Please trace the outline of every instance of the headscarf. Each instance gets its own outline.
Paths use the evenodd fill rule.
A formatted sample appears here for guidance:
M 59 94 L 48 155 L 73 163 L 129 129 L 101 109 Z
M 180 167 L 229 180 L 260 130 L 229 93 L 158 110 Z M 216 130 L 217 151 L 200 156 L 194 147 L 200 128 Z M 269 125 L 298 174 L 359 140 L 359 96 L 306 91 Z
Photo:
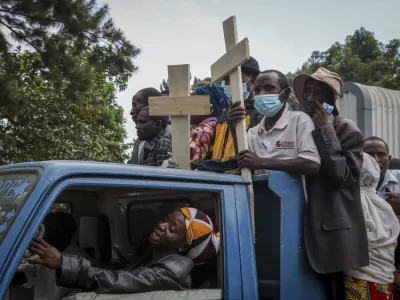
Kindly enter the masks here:
M 395 250 L 397 243 L 397 238 L 400 232 L 400 227 L 399 222 L 390 204 L 384 199 L 377 195 L 376 190 L 380 175 L 380 169 L 378 164 L 374 158 L 364 152 L 363 157 L 363 163 L 360 176 L 360 183 L 361 201 L 368 239 L 369 257 L 369 265 L 356 270 L 346 272 L 347 275 L 355 278 L 382 284 L 393 283 L 395 270 L 394 261 Z
M 187 256 L 192 259 L 195 264 L 203 263 L 216 256 L 220 248 L 220 234 L 216 232 L 211 219 L 203 212 L 191 207 L 185 207 L 180 209 L 184 215 L 186 228 L 186 239 L 189 249 Z
M 211 85 L 206 85 L 195 89 L 196 96 L 197 95 L 208 95 L 210 98 L 211 116 L 218 117 L 222 114 L 222 112 L 230 106 L 231 102 L 231 101 L 225 93 L 223 88 L 214 84 L 209 84 Z

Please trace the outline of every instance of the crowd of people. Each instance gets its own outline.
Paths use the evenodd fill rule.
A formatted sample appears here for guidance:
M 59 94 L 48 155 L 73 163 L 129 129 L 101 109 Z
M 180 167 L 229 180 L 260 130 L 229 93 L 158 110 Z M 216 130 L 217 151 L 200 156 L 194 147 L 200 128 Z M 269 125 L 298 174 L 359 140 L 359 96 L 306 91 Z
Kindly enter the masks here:
M 348 300 L 359 299 L 400 299 L 400 269 L 400 250 L 397 246 L 400 230 L 400 171 L 399 161 L 391 158 L 388 144 L 379 137 L 364 137 L 354 122 L 340 116 L 338 103 L 342 82 L 339 75 L 322 67 L 312 74 L 301 74 L 295 77 L 292 86 L 282 72 L 275 70 L 261 71 L 256 60 L 252 57 L 241 66 L 244 105 L 232 98 L 229 77 L 225 78 L 221 84 L 210 84 L 194 89 L 193 94 L 210 96 L 210 115 L 191 117 L 193 129 L 187 145 L 190 149 L 191 169 L 239 175 L 243 168 L 249 169 L 257 175 L 273 170 L 302 176 L 306 198 L 306 211 L 304 225 L 305 244 L 310 265 L 324 282 L 328 299 Z M 52 238 L 36 239 L 29 248 L 40 257 L 29 262 L 51 269 L 59 285 L 103 293 L 133 293 L 170 289 L 175 290 L 191 288 L 190 273 L 194 264 L 204 262 L 215 256 L 219 250 L 219 236 L 208 216 L 194 208 L 182 208 L 172 212 L 166 219 L 160 220 L 146 241 L 152 250 L 145 259 L 122 270 L 109 270 L 92 266 L 90 261 L 80 254 L 69 254 L 66 249 L 72 235 L 66 234 L 68 241 L 60 245 L 52 244 Z M 172 159 L 171 126 L 169 116 L 149 116 L 149 97 L 168 95 L 168 91 L 162 94 L 154 88 L 145 88 L 133 95 L 131 115 L 137 130 L 137 139 L 128 164 L 170 168 L 179 167 Z M 14 280 L 40 286 L 39 275 L 42 268 L 22 267 Z M 235 123 L 243 120 L 246 124 L 249 149 L 238 152 Z M 288 102 L 292 89 L 304 111 L 294 111 Z M 65 293 L 58 289 L 49 292 L 55 294 Z M 76 228 L 71 224 L 72 234 Z
M 395 271 L 400 262 L 400 251 L 396 250 L 400 228 L 399 221 L 396 215 L 400 215 L 400 167 L 397 159 L 392 160 L 387 143 L 379 137 L 364 137 L 355 123 L 340 116 L 338 100 L 343 83 L 339 75 L 322 67 L 312 74 L 301 74 L 295 77 L 291 86 L 287 77 L 278 70 L 261 71 L 256 60 L 252 57 L 241 66 L 244 106 L 236 99 L 232 99 L 229 78 L 225 78 L 220 85 L 211 84 L 195 89 L 193 94 L 210 96 L 211 115 L 192 117 L 191 139 L 187 145 L 191 151 L 191 169 L 239 175 L 242 168 L 249 168 L 255 175 L 274 170 L 303 176 L 307 205 L 304 228 L 307 253 L 310 264 L 324 281 L 328 299 L 392 299 L 400 287 L 400 273 Z M 167 117 L 149 117 L 147 106 L 149 97 L 162 95 L 152 87 L 140 91 L 133 97 L 131 114 L 138 131 L 138 136 L 132 156 L 128 163 L 171 168 L 178 166 L 171 158 L 171 134 Z M 235 123 L 244 119 L 246 123 L 249 150 L 238 152 Z M 294 111 L 288 102 L 292 89 L 304 111 Z

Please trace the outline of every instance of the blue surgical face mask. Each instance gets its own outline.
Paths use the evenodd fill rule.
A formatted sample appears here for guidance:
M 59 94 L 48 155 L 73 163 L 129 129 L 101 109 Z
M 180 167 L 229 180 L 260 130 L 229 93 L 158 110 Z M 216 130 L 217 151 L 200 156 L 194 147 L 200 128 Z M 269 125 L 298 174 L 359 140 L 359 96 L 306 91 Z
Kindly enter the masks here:
M 276 115 L 279 112 L 283 105 L 280 100 L 280 94 L 266 94 L 262 95 L 258 95 L 254 97 L 254 106 L 259 113 L 267 117 L 272 117 Z
M 232 95 L 231 86 L 227 85 L 225 85 L 225 81 L 222 81 L 221 86 L 224 90 L 224 92 L 228 98 L 232 101 Z M 246 83 L 243 83 L 242 86 L 243 94 L 243 98 L 245 102 L 247 100 L 249 95 L 249 90 L 248 92 Z

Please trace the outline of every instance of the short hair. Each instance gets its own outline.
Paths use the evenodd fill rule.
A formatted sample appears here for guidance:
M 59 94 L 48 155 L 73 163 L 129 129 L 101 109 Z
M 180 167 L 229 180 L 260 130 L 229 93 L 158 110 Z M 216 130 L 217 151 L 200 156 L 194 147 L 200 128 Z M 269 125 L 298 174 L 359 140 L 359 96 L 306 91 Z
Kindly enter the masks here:
M 260 73 L 263 74 L 276 73 L 278 76 L 278 83 L 282 91 L 290 87 L 289 81 L 287 77 L 281 72 L 277 70 L 271 69 L 270 70 L 266 70 Z
M 138 91 L 136 95 L 139 95 L 140 93 L 140 97 L 138 97 L 138 101 L 146 106 L 150 105 L 149 104 L 149 97 L 159 97 L 163 95 L 156 89 L 151 87 L 149 88 L 145 88 Z
M 370 141 L 377 141 L 381 142 L 385 145 L 388 155 L 389 153 L 389 148 L 387 143 L 382 139 L 376 136 L 372 136 L 367 138 L 366 137 L 365 142 Z
M 169 122 L 169 117 L 167 116 L 150 116 L 149 113 L 149 106 L 144 106 L 146 107 L 143 107 L 139 113 L 139 114 L 143 112 L 147 114 L 151 120 L 155 121 L 159 121 L 159 119 L 162 123 L 162 126 L 164 130 L 167 126 Z

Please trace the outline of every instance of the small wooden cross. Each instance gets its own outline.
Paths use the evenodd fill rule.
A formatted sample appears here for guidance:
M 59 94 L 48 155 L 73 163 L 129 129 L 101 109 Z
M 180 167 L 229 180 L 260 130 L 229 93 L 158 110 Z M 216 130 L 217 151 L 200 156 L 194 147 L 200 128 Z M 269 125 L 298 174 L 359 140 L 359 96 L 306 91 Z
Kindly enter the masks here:
M 168 68 L 168 76 L 169 96 L 153 97 L 149 97 L 149 116 L 171 116 L 172 155 L 172 159 L 179 164 L 179 168 L 184 169 L 190 169 L 190 149 L 189 145 L 190 137 L 190 115 L 210 115 L 210 101 L 209 96 L 190 96 L 190 65 L 170 65 Z
M 247 37 L 238 43 L 236 20 L 236 16 L 233 16 L 223 22 L 223 26 L 226 50 L 227 52 L 211 66 L 211 78 L 213 83 L 229 75 L 230 82 L 232 93 L 232 101 L 240 101 L 243 107 L 244 103 L 242 85 L 241 64 L 250 59 L 249 44 Z M 240 151 L 248 149 L 246 122 L 247 121 L 243 120 L 236 123 L 235 127 L 236 129 L 237 142 L 238 150 Z M 253 225 L 253 234 L 255 238 L 254 210 L 254 197 L 252 185 L 250 185 L 249 188 L 250 202 Z M 250 169 L 242 169 L 241 172 L 244 179 L 251 182 L 252 178 Z

